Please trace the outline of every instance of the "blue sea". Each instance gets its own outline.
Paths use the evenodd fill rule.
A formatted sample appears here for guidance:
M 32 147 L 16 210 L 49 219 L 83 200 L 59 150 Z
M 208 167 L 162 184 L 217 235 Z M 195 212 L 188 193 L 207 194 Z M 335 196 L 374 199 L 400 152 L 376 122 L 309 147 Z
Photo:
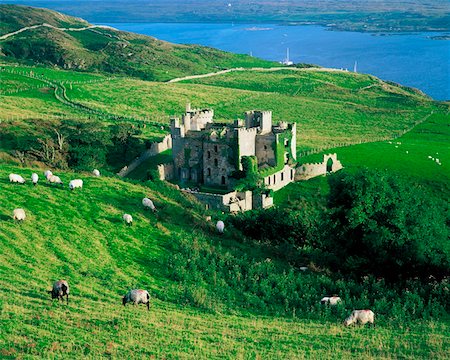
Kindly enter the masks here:
M 366 33 L 339 31 L 332 31 L 320 26 L 285 26 L 270 24 L 221 24 L 199 23 L 113 23 L 106 24 L 122 30 L 148 35 L 174 43 L 205 45 L 237 53 L 243 53 L 269 60 L 281 61 L 286 58 L 287 47 L 290 52 L 290 59 L 296 63 L 309 63 L 327 67 L 353 69 L 356 61 L 358 72 L 372 74 L 382 79 L 417 88 L 437 100 L 450 100 L 449 88 L 450 40 L 432 40 L 433 36 L 446 35 L 439 33 L 422 33 L 375 35 Z

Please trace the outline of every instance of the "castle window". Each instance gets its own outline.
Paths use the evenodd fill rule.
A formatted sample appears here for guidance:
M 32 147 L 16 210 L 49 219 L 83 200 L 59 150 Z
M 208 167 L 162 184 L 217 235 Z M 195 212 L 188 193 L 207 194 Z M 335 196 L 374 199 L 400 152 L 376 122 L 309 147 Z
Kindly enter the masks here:
M 284 143 L 285 147 L 288 147 L 289 145 L 289 140 L 288 139 L 284 139 Z
M 222 185 L 225 185 L 226 184 L 226 180 L 225 176 L 222 176 L 221 181 Z
M 218 146 L 216 144 L 214 147 L 214 150 L 217 154 L 218 150 Z
M 271 185 L 271 179 L 272 178 L 268 177 L 268 185 Z
M 281 181 L 285 180 L 284 179 L 284 174 L 282 171 L 281 176 Z
M 211 176 L 211 170 L 209 167 L 207 170 L 207 176 Z
M 267 145 L 264 145 L 264 150 L 267 150 Z
M 217 166 L 218 166 L 218 160 L 216 159 L 214 159 L 214 165 Z
M 211 157 L 211 152 L 209 151 L 207 151 L 207 158 L 210 159 Z
M 294 171 L 295 170 L 291 169 L 291 180 L 295 179 L 294 178 Z
M 276 176 L 274 173 L 273 178 L 273 183 L 275 186 L 276 182 Z

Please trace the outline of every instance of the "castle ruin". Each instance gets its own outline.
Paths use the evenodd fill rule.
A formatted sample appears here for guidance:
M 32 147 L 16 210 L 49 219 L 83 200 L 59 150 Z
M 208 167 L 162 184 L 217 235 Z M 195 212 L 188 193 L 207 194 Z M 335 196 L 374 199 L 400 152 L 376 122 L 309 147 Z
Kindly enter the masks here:
M 243 169 L 242 158 L 251 156 L 256 158 L 259 171 L 268 178 L 263 181 L 267 188 L 276 190 L 294 180 L 296 156 L 296 124 L 283 122 L 273 125 L 271 111 L 249 111 L 245 113 L 245 119 L 239 119 L 230 124 L 213 122 L 214 112 L 209 109 L 192 109 L 188 103 L 185 114 L 179 119 L 175 118 L 171 119 L 172 148 L 174 171 L 173 175 L 176 180 L 196 185 L 227 190 L 232 190 L 236 182 L 236 174 Z

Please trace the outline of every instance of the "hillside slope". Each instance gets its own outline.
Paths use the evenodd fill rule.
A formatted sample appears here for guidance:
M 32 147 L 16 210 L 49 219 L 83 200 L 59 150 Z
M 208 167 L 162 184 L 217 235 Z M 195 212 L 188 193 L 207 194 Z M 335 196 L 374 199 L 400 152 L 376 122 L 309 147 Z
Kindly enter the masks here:
M 123 32 L 110 28 L 89 28 L 90 24 L 82 20 L 44 9 L 10 5 L 0 5 L 0 16 L 2 23 L 0 30 L 0 59 L 25 61 L 56 66 L 67 69 L 98 71 L 127 75 L 149 80 L 165 81 L 175 77 L 209 72 L 224 68 L 260 66 L 265 67 L 273 65 L 272 63 L 245 55 L 237 55 L 206 47 L 191 45 L 175 45 L 146 36 Z M 33 28 L 2 39 L 2 36 L 20 29 L 45 23 L 55 26 Z M 75 29 L 89 27 L 81 32 Z
M 444 335 L 450 330 L 445 322 L 422 322 L 399 328 L 382 321 L 376 329 L 344 329 L 339 322 L 341 316 L 324 311 L 323 320 L 319 321 L 249 315 L 237 312 L 238 316 L 230 315 L 229 310 L 203 311 L 201 305 L 206 296 L 202 283 L 195 280 L 196 270 L 190 267 L 194 292 L 190 293 L 184 284 L 167 275 L 170 265 L 178 256 L 177 244 L 181 241 L 192 244 L 192 255 L 205 246 L 205 236 L 214 252 L 223 257 L 221 266 L 234 266 L 230 253 L 236 251 L 247 254 L 247 262 L 262 264 L 269 254 L 260 244 L 235 244 L 232 233 L 218 238 L 193 204 L 174 189 L 161 184 L 150 184 L 146 187 L 107 177 L 94 178 L 86 174 L 60 173 L 64 182 L 74 177 L 83 177 L 86 186 L 80 191 L 69 192 L 67 185 L 62 188 L 41 183 L 35 188 L 29 182 L 24 185 L 9 184 L 7 174 L 15 171 L 29 178 L 32 171 L 42 170 L 5 166 L 0 169 L 0 244 L 0 319 L 2 326 L 0 337 L 0 357 L 29 358 L 65 356 L 69 358 L 110 356 L 121 358 L 151 357 L 166 358 L 300 358 L 307 356 L 329 358 L 332 354 L 341 358 L 364 358 L 402 356 L 444 358 L 449 345 Z M 143 306 L 122 308 L 121 297 L 128 289 L 140 286 L 149 289 L 153 298 L 150 313 Z M 47 293 L 53 280 L 66 277 L 72 287 L 70 305 L 51 302 Z M 156 215 L 141 209 L 140 200 L 145 194 L 154 199 L 159 211 Z M 18 224 L 11 219 L 12 209 L 23 206 L 28 216 L 24 223 Z M 127 227 L 120 221 L 124 211 L 134 216 L 133 226 Z M 212 291 L 223 292 L 221 277 Z

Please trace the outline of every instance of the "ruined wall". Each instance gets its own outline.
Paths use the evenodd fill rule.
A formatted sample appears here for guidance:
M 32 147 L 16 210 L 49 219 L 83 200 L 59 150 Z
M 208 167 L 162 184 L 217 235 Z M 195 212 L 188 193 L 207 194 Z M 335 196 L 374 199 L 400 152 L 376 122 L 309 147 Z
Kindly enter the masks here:
M 252 209 L 252 191 L 238 192 L 234 191 L 223 195 L 182 190 L 182 191 L 187 192 L 196 198 L 200 202 L 204 205 L 206 209 L 217 210 L 227 212 L 240 212 L 247 211 Z
M 123 177 L 127 176 L 128 174 L 139 166 L 145 161 L 151 157 L 172 148 L 172 140 L 171 135 L 166 135 L 161 142 L 155 142 L 151 144 L 150 148 L 145 151 L 137 158 L 127 166 L 126 166 L 119 171 L 118 176 Z
M 328 154 L 323 156 L 323 162 L 319 163 L 307 163 L 300 166 L 296 169 L 295 180 L 307 180 L 318 176 L 325 175 L 329 172 L 334 172 L 338 171 L 343 168 L 341 162 L 337 158 L 337 154 L 335 153 L 333 154 Z M 332 162 L 332 164 L 330 171 L 327 171 L 327 165 L 330 159 Z
M 264 178 L 264 183 L 268 189 L 272 190 L 277 191 L 295 180 L 295 169 L 288 165 L 285 165 L 283 169 L 275 173 Z
M 273 206 L 273 197 L 270 196 L 265 194 L 253 194 L 252 203 L 252 208 L 255 209 L 265 209 Z
M 256 156 L 258 160 L 258 166 L 267 165 L 271 167 L 276 166 L 276 158 L 274 148 L 276 139 L 275 135 L 273 133 L 265 135 L 256 135 Z
M 230 187 L 229 176 L 236 169 L 232 161 L 234 159 L 233 148 L 227 144 L 229 143 L 217 142 L 204 142 L 203 145 L 204 149 L 203 154 L 203 160 L 202 167 L 204 184 L 209 186 Z
M 239 156 L 239 164 L 241 156 L 255 156 L 256 144 L 256 137 L 258 129 L 256 128 L 247 129 L 243 128 L 236 129 L 237 133 L 238 142 Z M 240 165 L 240 170 L 242 170 L 242 166 Z
M 161 164 L 157 166 L 157 170 L 159 175 L 159 179 L 162 180 L 173 180 L 174 178 L 174 165 L 171 163 L 167 164 Z

